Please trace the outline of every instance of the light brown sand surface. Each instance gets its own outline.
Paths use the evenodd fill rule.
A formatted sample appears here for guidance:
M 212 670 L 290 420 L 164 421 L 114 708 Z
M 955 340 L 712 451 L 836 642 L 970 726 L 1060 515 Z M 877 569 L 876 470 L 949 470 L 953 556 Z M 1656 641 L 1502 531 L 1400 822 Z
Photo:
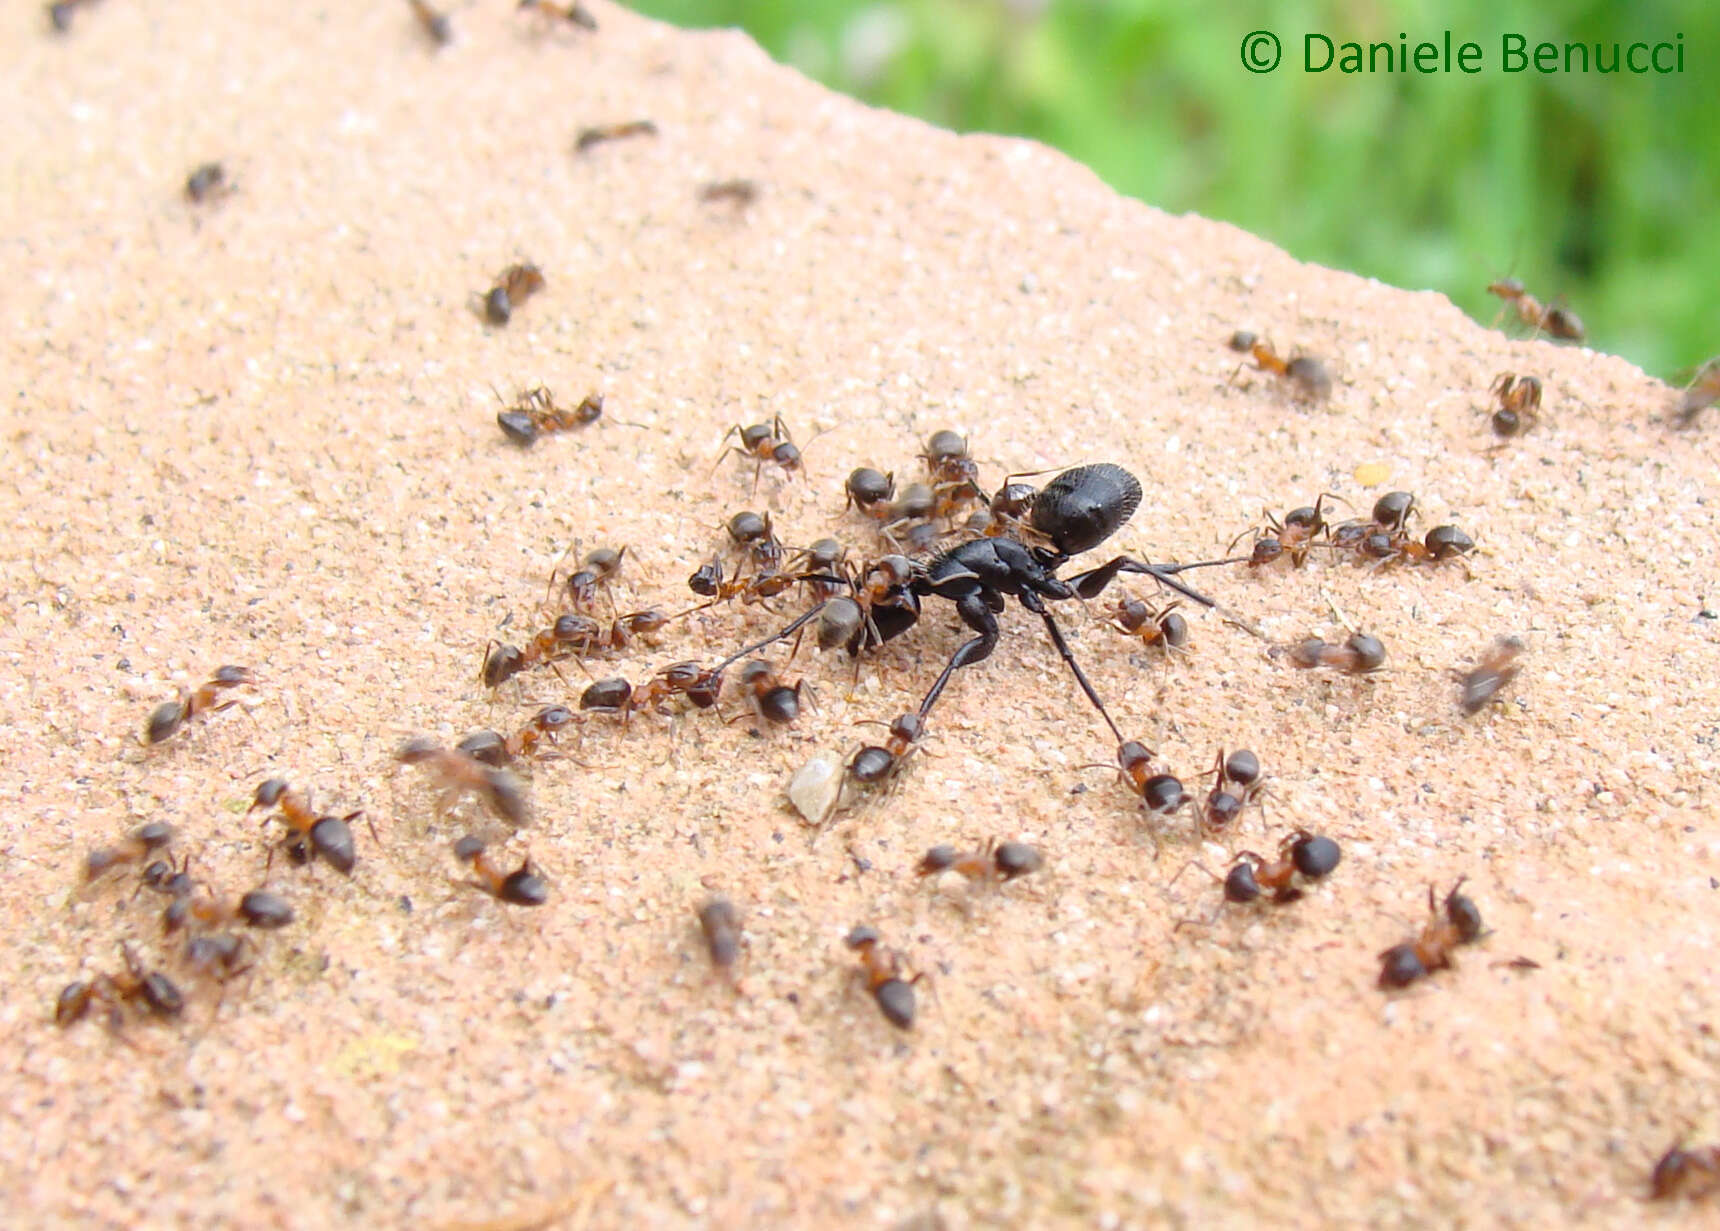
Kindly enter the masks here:
M 551 29 L 494 2 L 457 11 L 454 45 L 432 49 L 403 7 L 103 2 L 55 39 L 29 4 L 0 18 L 11 114 L 4 143 L 0 357 L 8 377 L 0 566 L 0 842 L 5 847 L 0 1192 L 11 1225 L 722 1225 L 1629 1225 L 1699 1216 L 1643 1206 L 1648 1167 L 1674 1139 L 1720 1140 L 1714 963 L 1720 846 L 1711 785 L 1720 712 L 1714 423 L 1671 431 L 1667 389 L 1618 358 L 1479 328 L 1445 301 L 1301 264 L 1236 229 L 1118 199 L 1085 170 L 1027 142 L 956 136 L 828 94 L 729 33 L 679 33 L 600 4 L 597 34 Z M 732 511 L 766 509 L 789 545 L 836 533 L 861 557 L 883 550 L 872 524 L 843 508 L 842 479 L 860 463 L 914 477 L 931 431 L 966 431 L 983 477 L 1107 460 L 1140 476 L 1147 500 L 1110 546 L 1159 559 L 1211 559 L 1250 524 L 1331 491 L 1362 516 L 1384 490 L 1414 491 L 1423 528 L 1455 520 L 1480 544 L 1469 566 L 1361 568 L 1318 552 L 1306 568 L 1203 573 L 1199 583 L 1269 640 L 1193 610 L 1191 651 L 1167 665 L 1106 627 L 1103 602 L 1054 606 L 1116 720 L 1193 786 L 1220 746 L 1254 748 L 1272 781 L 1230 845 L 1266 850 L 1299 825 L 1343 843 L 1338 872 L 1295 905 L 1228 911 L 1209 929 L 1175 927 L 1210 910 L 1226 854 L 1181 816 L 1152 839 L 1137 802 L 1105 771 L 1115 746 L 1030 617 L 1012 603 L 996 655 L 957 677 L 895 791 L 811 831 L 783 801 L 788 776 L 816 752 L 845 756 L 916 701 L 964 635 L 948 602 L 860 666 L 804 648 L 785 674 L 810 681 L 814 704 L 793 728 L 759 735 L 707 713 L 596 722 L 528 772 L 536 822 L 502 851 L 542 865 L 552 900 L 525 912 L 453 886 L 449 843 L 478 819 L 392 760 L 404 737 L 514 728 L 569 689 L 545 669 L 491 693 L 475 677 L 487 641 L 541 628 L 547 575 L 568 544 L 628 546 L 619 607 L 682 610 Z M 131 871 L 78 891 L 83 856 L 148 820 L 172 821 L 197 877 L 229 897 L 260 882 L 271 833 L 244 812 L 259 782 L 279 774 L 368 819 L 352 879 L 275 859 L 271 878 L 299 911 L 224 995 L 184 971 Z M 1493 932 L 1457 966 L 1396 997 L 1375 989 L 1376 954 L 1421 926 L 1427 885 L 1463 877 Z M 61 986 L 118 965 L 125 940 L 187 990 L 182 1022 L 52 1025 Z M 638 681 L 676 659 L 715 660 L 799 608 L 730 605 L 589 666 Z M 914 1031 L 894 1032 L 856 985 L 843 933 L 870 921 L 928 975 Z M 998 892 L 916 881 L 910 869 L 931 844 L 1033 841 L 1049 867 Z M 1223 345 L 1239 326 L 1335 361 L 1332 403 L 1300 407 Z M 496 430 L 497 397 L 543 382 L 565 403 L 601 390 L 605 421 L 516 450 Z M 149 710 L 226 662 L 258 671 L 252 702 L 143 748 Z M 1366 681 L 1292 670 L 1269 644 L 1343 635 L 1344 619 L 1385 642 L 1389 670 Z M 1451 674 L 1508 632 L 1531 646 L 1501 705 L 1464 721 Z M 712 885 L 741 906 L 747 945 L 734 991 L 711 975 L 691 913 Z M 803 477 L 718 458 L 725 429 L 780 415 L 805 448 Z M 1488 382 L 1507 369 L 1545 380 L 1543 424 L 1501 448 L 1487 429 Z M 539 262 L 549 285 L 503 328 L 485 327 L 470 300 L 513 260 Z M 581 125 L 646 117 L 660 134 L 573 154 Z M 238 190 L 213 207 L 181 199 L 186 173 L 220 158 Z M 738 175 L 763 188 L 749 207 L 700 202 L 699 184 Z

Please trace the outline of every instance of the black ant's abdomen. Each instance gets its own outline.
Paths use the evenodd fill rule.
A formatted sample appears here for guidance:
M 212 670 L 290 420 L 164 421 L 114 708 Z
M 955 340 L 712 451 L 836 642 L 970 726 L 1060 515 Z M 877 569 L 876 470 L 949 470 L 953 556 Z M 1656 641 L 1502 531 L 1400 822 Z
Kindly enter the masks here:
M 1057 476 L 1038 495 L 1032 506 L 1031 528 L 1049 539 L 1059 554 L 1070 558 L 1094 547 L 1109 538 L 1129 520 L 1140 504 L 1143 492 L 1139 481 L 1123 467 L 1108 462 L 1074 468 Z

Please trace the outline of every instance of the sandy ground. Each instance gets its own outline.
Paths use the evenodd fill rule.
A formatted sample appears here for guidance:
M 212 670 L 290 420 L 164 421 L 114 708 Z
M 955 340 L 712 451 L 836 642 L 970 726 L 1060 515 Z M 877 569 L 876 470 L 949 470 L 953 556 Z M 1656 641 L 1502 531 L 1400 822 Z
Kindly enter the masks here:
M 683 34 L 598 3 L 596 33 L 551 26 L 492 3 L 455 12 L 455 43 L 435 49 L 400 6 L 108 2 L 54 38 L 32 4 L 4 15 L 6 126 L 0 350 L 9 379 L 0 558 L 4 980 L 0 1196 L 12 1225 L 328 1226 L 1632 1225 L 1715 1214 L 1643 1205 L 1649 1166 L 1675 1139 L 1720 1140 L 1714 963 L 1720 846 L 1711 788 L 1720 711 L 1715 551 L 1717 423 L 1672 431 L 1666 389 L 1621 359 L 1478 327 L 1444 300 L 1297 263 L 1240 231 L 1117 198 L 1085 170 L 1031 143 L 956 136 L 825 93 L 731 33 Z M 928 434 L 966 431 L 988 486 L 1007 473 L 1112 460 L 1141 477 L 1146 502 L 1109 546 L 1159 559 L 1209 559 L 1260 518 L 1332 491 L 1357 516 L 1391 488 L 1417 494 L 1417 530 L 1454 520 L 1480 544 L 1469 566 L 1361 568 L 1318 551 L 1306 568 L 1204 573 L 1201 584 L 1268 640 L 1193 610 L 1190 652 L 1168 664 L 1106 627 L 1103 603 L 1054 605 L 1117 722 L 1195 785 L 1220 746 L 1254 748 L 1272 780 L 1232 837 L 1205 843 L 1189 816 L 1152 824 L 1105 764 L 1116 744 L 1062 669 L 1037 621 L 1012 604 L 994 659 L 957 677 L 896 789 L 810 830 L 784 803 L 789 774 L 817 752 L 844 757 L 917 699 L 963 635 L 949 603 L 860 666 L 806 649 L 783 672 L 816 692 L 796 726 L 760 735 L 708 713 L 594 722 L 528 771 L 536 821 L 500 852 L 542 866 L 552 898 L 529 912 L 454 886 L 450 841 L 482 820 L 392 761 L 404 737 L 516 728 L 569 686 L 541 668 L 492 693 L 475 676 L 487 642 L 541 628 L 548 573 L 570 543 L 629 547 L 616 605 L 682 610 L 732 511 L 766 510 L 789 545 L 835 533 L 861 558 L 884 550 L 870 522 L 843 508 L 843 477 L 864 462 L 912 479 Z M 224 991 L 188 972 L 131 869 L 80 890 L 84 855 L 150 820 L 174 823 L 195 875 L 227 899 L 260 883 L 275 830 L 244 814 L 258 783 L 279 774 L 368 819 L 352 879 L 275 859 L 270 878 L 299 914 Z M 1345 861 L 1300 903 L 1229 910 L 1209 929 L 1175 927 L 1214 905 L 1228 849 L 1267 850 L 1298 825 L 1336 837 Z M 1376 989 L 1377 953 L 1420 928 L 1428 885 L 1462 877 L 1493 931 L 1452 968 L 1396 996 Z M 182 1021 L 52 1024 L 60 987 L 119 967 L 122 941 L 185 989 Z M 806 605 L 791 597 L 775 612 L 733 603 L 588 666 L 640 680 L 675 659 L 714 660 Z M 913 1032 L 893 1031 L 856 983 L 845 930 L 873 922 L 927 979 Z M 934 842 L 1033 841 L 1048 868 L 999 890 L 917 881 L 910 869 Z M 1339 380 L 1329 405 L 1304 407 L 1224 347 L 1238 326 L 1331 359 Z M 566 404 L 601 390 L 605 419 L 519 451 L 496 430 L 497 398 L 543 382 Z M 149 710 L 227 662 L 258 672 L 248 703 L 144 748 Z M 1389 669 L 1369 680 L 1292 670 L 1271 648 L 1348 622 L 1383 640 Z M 1500 704 L 1464 721 L 1451 675 L 1504 633 L 1531 644 Z M 710 973 L 692 910 L 713 885 L 739 904 L 747 944 L 733 989 Z M 805 449 L 803 477 L 719 457 L 724 430 L 779 414 Z M 1501 448 L 1487 428 L 1488 383 L 1508 369 L 1546 382 L 1542 425 Z M 485 326 L 471 300 L 514 260 L 539 262 L 548 284 L 504 329 Z M 180 193 L 190 169 L 222 159 L 238 191 L 195 208 Z M 639 118 L 660 132 L 574 154 L 580 126 Z M 751 205 L 701 202 L 699 185 L 734 176 L 762 186 Z

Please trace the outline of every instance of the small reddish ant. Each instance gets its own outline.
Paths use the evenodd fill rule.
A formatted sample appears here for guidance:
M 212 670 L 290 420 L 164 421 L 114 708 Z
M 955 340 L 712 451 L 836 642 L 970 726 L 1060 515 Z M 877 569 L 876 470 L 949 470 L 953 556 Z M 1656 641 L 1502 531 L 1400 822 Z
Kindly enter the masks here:
M 193 205 L 218 202 L 233 194 L 237 187 L 228 180 L 224 167 L 220 162 L 209 162 L 200 165 L 188 176 L 184 189 L 185 198 Z
M 1215 780 L 1201 807 L 1201 821 L 1208 834 L 1216 834 L 1225 830 L 1240 816 L 1242 811 L 1264 788 L 1259 759 L 1250 750 L 1238 749 L 1227 756 L 1221 748 L 1215 760 L 1213 773 Z
M 906 760 L 917 747 L 924 734 L 924 724 L 919 714 L 912 710 L 898 716 L 888 727 L 888 733 L 884 745 L 865 745 L 848 758 L 845 768 L 845 781 L 858 787 L 871 787 L 894 779 L 901 771 Z
M 172 825 L 162 822 L 154 822 L 139 827 L 116 845 L 92 850 L 86 857 L 84 873 L 85 883 L 93 882 L 115 867 L 137 863 L 172 842 L 175 832 Z
M 732 178 L 724 180 L 709 182 L 701 186 L 698 193 L 699 201 L 706 203 L 730 202 L 737 210 L 752 205 L 762 193 L 762 187 L 757 181 L 746 178 Z
M 70 31 L 75 13 L 80 9 L 95 3 L 95 0 L 57 0 L 46 7 L 50 22 L 56 32 L 65 33 Z
M 1678 428 L 1687 428 L 1693 425 L 1702 410 L 1720 401 L 1720 356 L 1708 361 L 1697 373 L 1691 384 L 1682 392 L 1676 408 Z
M 1534 376 L 1517 377 L 1514 373 L 1506 372 L 1496 377 L 1489 390 L 1497 397 L 1498 407 L 1491 415 L 1492 431 L 1501 438 L 1512 438 L 1526 433 L 1538 424 L 1543 392 L 1542 382 Z
M 1420 542 L 1407 533 L 1407 523 L 1416 506 L 1415 497 L 1409 492 L 1395 491 L 1382 495 L 1373 507 L 1370 521 L 1348 520 L 1330 531 L 1329 542 L 1333 550 L 1350 553 L 1357 560 L 1373 560 L 1375 568 L 1400 560 L 1415 563 L 1434 563 L 1468 555 L 1476 548 L 1473 539 L 1452 523 L 1431 528 Z
M 522 827 L 530 822 L 530 807 L 518 782 L 506 769 L 484 763 L 469 755 L 444 748 L 427 737 L 414 737 L 401 746 L 396 755 L 399 763 L 422 766 L 437 779 L 444 793 L 444 803 L 456 796 L 467 793 L 474 794 L 498 817 L 517 827 Z
M 486 853 L 486 843 L 480 838 L 469 835 L 458 840 L 453 847 L 454 858 L 471 866 L 475 874 L 474 878 L 454 883 L 479 889 L 502 902 L 519 906 L 534 907 L 546 904 L 548 897 L 548 887 L 542 876 L 538 874 L 527 857 L 514 872 L 505 873 L 495 866 Z
M 744 665 L 740 677 L 742 688 L 750 708 L 756 716 L 774 725 L 789 725 L 799 717 L 801 692 L 805 682 L 799 680 L 791 689 L 776 675 L 770 663 L 763 660 L 752 660 Z
M 260 930 L 276 930 L 289 925 L 295 917 L 292 906 L 283 896 L 265 889 L 248 891 L 235 903 L 225 902 L 205 894 L 201 895 L 190 892 L 175 892 L 163 915 L 163 931 L 172 934 L 192 922 L 212 926 L 222 926 L 236 921 Z
M 732 453 L 755 461 L 754 492 L 765 462 L 775 463 L 789 476 L 803 472 L 802 456 L 780 416 L 776 414 L 770 424 L 756 424 L 745 427 L 734 425 L 724 434 L 723 443 L 726 447 L 720 455 L 718 461 Z M 738 437 L 739 445 L 727 445 L 730 436 Z
M 718 704 L 723 683 L 723 671 L 702 667 L 698 662 L 689 660 L 672 664 L 661 669 L 636 689 L 630 688 L 624 704 L 630 713 L 657 706 L 677 696 L 684 696 L 697 709 L 712 709 Z M 611 699 L 620 694 L 612 682 L 600 681 L 593 688 L 611 684 L 603 695 Z M 610 704 L 589 707 L 602 711 L 611 709 Z
M 600 588 L 605 589 L 619 577 L 628 547 L 617 548 L 597 548 L 586 555 L 580 568 L 568 576 L 563 587 L 569 604 L 576 612 L 590 614 L 595 605 L 596 595 Z M 560 561 L 551 573 L 548 592 L 553 593 Z
M 845 508 L 854 508 L 874 520 L 883 521 L 893 516 L 891 501 L 895 493 L 894 473 L 885 473 L 870 467 L 860 467 L 851 472 L 845 484 L 846 498 Z
M 538 631 L 523 649 L 510 644 L 492 642 L 480 671 L 485 686 L 494 688 L 523 671 L 589 653 L 622 650 L 637 637 L 653 635 L 666 626 L 674 618 L 655 608 L 619 616 L 607 628 L 591 617 L 576 613 L 564 613 L 548 628 Z
M 158 744 L 168 739 L 194 718 L 205 714 L 220 712 L 244 703 L 243 698 L 237 697 L 221 700 L 219 695 L 229 689 L 256 684 L 256 677 L 250 669 L 242 666 L 226 665 L 219 668 L 207 682 L 194 691 L 182 688 L 177 699 L 161 703 L 152 712 L 146 724 L 145 739 L 150 744 Z
M 971 455 L 965 438 L 954 430 L 945 429 L 936 432 L 929 438 L 925 451 L 919 455 L 935 485 L 976 484 L 979 468 Z M 975 496 L 983 497 L 975 485 L 973 489 Z
M 564 6 L 548 0 L 520 0 L 516 12 L 529 10 L 535 14 L 556 21 L 564 21 L 571 25 L 595 32 L 598 28 L 595 17 L 578 0 L 574 0 Z M 656 131 L 653 125 L 649 131 Z M 648 125 L 650 121 L 642 121 Z
M 510 736 L 504 737 L 492 730 L 477 731 L 469 735 L 456 746 L 456 751 L 491 766 L 506 766 L 518 758 L 536 756 L 542 744 L 556 742 L 563 731 L 577 720 L 575 714 L 564 705 L 545 706 Z
M 725 973 L 730 971 L 738 959 L 743 941 L 736 909 L 726 897 L 715 896 L 706 900 L 697 910 L 697 916 L 711 962 L 716 969 Z
M 1043 857 L 1037 849 L 1025 843 L 1009 842 L 998 844 L 989 839 L 978 851 L 964 852 L 951 845 L 940 845 L 930 849 L 916 867 L 916 874 L 922 878 L 949 871 L 956 872 L 968 880 L 1004 883 L 1033 873 L 1043 867 Z
M 303 865 L 318 855 L 343 875 L 350 875 L 356 862 L 356 852 L 350 822 L 363 817 L 370 824 L 363 810 L 356 810 L 341 817 L 316 815 L 311 806 L 309 794 L 293 789 L 284 778 L 270 778 L 258 787 L 248 812 L 260 809 L 274 809 L 264 820 L 276 819 L 284 824 L 288 832 L 282 844 L 293 862 Z M 377 836 L 372 825 L 371 830 L 373 839 Z
M 1386 655 L 1383 644 L 1370 634 L 1353 634 L 1342 646 L 1330 645 L 1318 638 L 1309 638 L 1290 648 L 1288 655 L 1291 665 L 1300 669 L 1327 668 L 1349 675 L 1368 675 L 1380 670 L 1385 663 Z
M 732 543 L 746 554 L 756 569 L 763 573 L 774 572 L 781 568 L 788 551 L 774 533 L 770 514 L 760 515 L 750 511 L 742 511 L 732 516 L 724 526 Z
M 1250 356 L 1258 369 L 1272 373 L 1290 384 L 1296 397 L 1305 401 L 1319 402 L 1328 399 L 1332 390 L 1332 380 L 1323 362 L 1311 356 L 1297 355 L 1287 360 L 1277 354 L 1271 345 L 1249 331 L 1236 331 L 1229 341 L 1230 349 Z
M 1500 692 L 1514 680 L 1519 670 L 1517 660 L 1526 649 L 1526 643 L 1517 636 L 1499 637 L 1471 671 L 1458 673 L 1461 689 L 1458 704 L 1462 713 L 1467 716 L 1473 716 L 1498 699 Z
M 581 129 L 577 136 L 575 144 L 576 150 L 582 153 L 602 143 L 642 136 L 655 136 L 659 132 L 656 124 L 648 119 L 592 126 Z
M 527 263 L 517 263 L 504 270 L 490 290 L 482 298 L 482 312 L 489 323 L 498 326 L 507 325 L 515 308 L 546 285 L 545 277 L 538 265 Z
M 1270 891 L 1272 904 L 1283 905 L 1298 901 L 1305 893 L 1297 879 L 1310 882 L 1321 880 L 1335 870 L 1341 860 L 1341 849 L 1333 839 L 1298 828 L 1281 839 L 1277 858 L 1269 861 L 1254 851 L 1241 851 L 1226 876 L 1221 879 L 1197 863 L 1188 865 L 1198 867 L 1223 884 L 1223 899 L 1213 914 L 1204 920 L 1186 919 L 1179 922 L 1177 929 L 1187 925 L 1211 926 L 1226 904 L 1250 906 Z
M 1655 1164 L 1650 1180 L 1650 1199 L 1661 1200 L 1680 1198 L 1697 1199 L 1720 1191 L 1720 1145 L 1687 1149 L 1680 1143 L 1668 1149 Z
M 109 1029 L 117 1032 L 123 1024 L 123 1007 L 128 1004 L 139 1004 L 146 1014 L 161 1018 L 177 1017 L 183 1011 L 184 999 L 178 987 L 161 972 L 145 968 L 129 945 L 120 945 L 126 970 L 119 974 L 100 974 L 90 981 L 76 981 L 66 986 L 58 996 L 55 1008 L 55 1023 L 63 1028 L 84 1018 L 92 1004 L 99 1002 L 107 1005 Z
M 1576 314 L 1560 306 L 1546 306 L 1526 291 L 1522 282 L 1514 278 L 1507 278 L 1490 283 L 1487 288 L 1488 292 L 1501 298 L 1508 305 L 1514 307 L 1520 321 L 1538 333 L 1544 332 L 1556 339 L 1581 342 L 1585 335 L 1584 325 Z
M 425 0 L 407 0 L 415 18 L 426 35 L 439 46 L 446 46 L 452 41 L 453 35 L 452 25 L 449 16 L 435 9 Z
M 911 979 L 903 979 L 904 965 L 902 956 L 898 951 L 884 947 L 881 936 L 875 928 L 861 924 L 846 935 L 844 943 L 858 954 L 866 986 L 887 1021 L 900 1030 L 909 1030 L 913 1025 L 916 1009 L 914 985 L 925 977 L 924 972 L 916 973 Z
M 1247 565 L 1256 569 L 1266 566 L 1287 555 L 1295 568 L 1302 568 L 1316 539 L 1330 530 L 1323 514 L 1323 503 L 1326 498 L 1342 499 L 1330 493 L 1321 493 L 1314 505 L 1295 508 L 1286 513 L 1282 523 L 1267 509 L 1262 511 L 1267 523 L 1267 527 L 1253 527 L 1233 539 L 1227 551 L 1233 550 L 1243 537 L 1253 534 L 1253 543 Z
M 1382 965 L 1377 985 L 1383 989 L 1404 988 L 1435 971 L 1450 968 L 1454 965 L 1452 953 L 1458 946 L 1477 942 L 1485 934 L 1481 914 L 1471 899 L 1458 893 L 1466 878 L 1462 877 L 1454 884 L 1443 901 L 1443 913 L 1435 906 L 1435 887 L 1430 884 L 1428 890 L 1429 920 L 1417 938 L 1394 946 L 1378 954 Z
M 1180 606 L 1180 601 L 1173 601 L 1162 608 L 1155 607 L 1142 600 L 1122 595 L 1114 607 L 1110 626 L 1120 632 L 1140 639 L 1147 648 L 1167 652 L 1184 650 L 1187 645 L 1189 632 L 1186 620 L 1173 609 Z
M 532 446 L 542 435 L 571 430 L 597 422 L 603 415 L 604 399 L 602 393 L 592 393 L 585 396 L 578 405 L 570 409 L 557 405 L 550 390 L 541 385 L 524 393 L 514 405 L 497 413 L 497 424 L 509 441 L 523 448 Z

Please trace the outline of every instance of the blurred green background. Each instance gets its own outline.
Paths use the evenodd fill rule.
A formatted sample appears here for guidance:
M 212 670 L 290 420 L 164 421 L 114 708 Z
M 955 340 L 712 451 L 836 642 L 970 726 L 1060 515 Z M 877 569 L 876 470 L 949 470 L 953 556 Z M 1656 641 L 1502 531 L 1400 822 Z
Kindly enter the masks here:
M 956 129 L 1033 136 L 1084 162 L 1118 190 L 1174 212 L 1195 211 L 1259 233 L 1300 258 L 1369 275 L 1401 287 L 1440 289 L 1484 324 L 1494 320 L 1500 304 L 1484 292 L 1488 280 L 1512 274 L 1545 302 L 1562 297 L 1588 326 L 1590 346 L 1624 355 L 1656 375 L 1677 381 L 1720 348 L 1720 313 L 1712 309 L 1720 271 L 1720 85 L 1720 5 L 1693 0 L 1522 4 L 1511 0 L 1314 0 L 1276 5 L 1215 0 L 1200 5 L 1144 0 L 632 0 L 641 11 L 686 26 L 741 26 L 777 58 L 846 93 Z M 1446 29 L 1483 47 L 1485 69 L 1478 75 L 1305 73 L 1301 66 L 1304 33 L 1321 31 L 1337 42 L 1438 41 Z M 1505 32 L 1543 43 L 1628 43 L 1684 40 L 1683 75 L 1503 73 L 1500 48 Z M 1283 41 L 1284 61 L 1271 75 L 1246 73 L 1239 60 L 1242 37 L 1257 29 L 1272 30 Z

